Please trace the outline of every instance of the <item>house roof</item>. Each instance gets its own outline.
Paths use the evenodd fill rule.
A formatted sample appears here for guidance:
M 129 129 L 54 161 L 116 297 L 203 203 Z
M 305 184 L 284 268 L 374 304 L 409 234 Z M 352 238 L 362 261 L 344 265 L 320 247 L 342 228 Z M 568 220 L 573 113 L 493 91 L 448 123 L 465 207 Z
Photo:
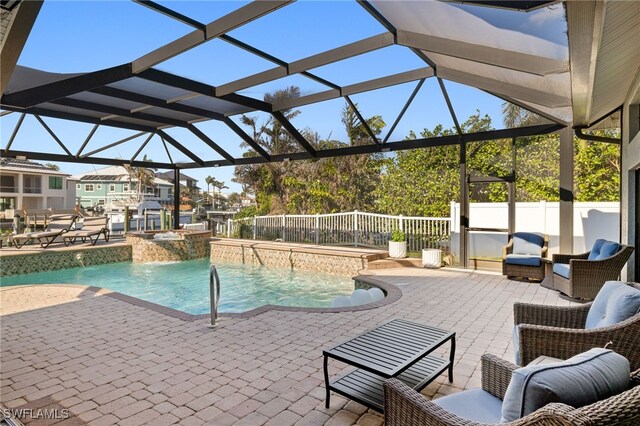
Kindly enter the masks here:
M 130 178 L 128 171 L 124 166 L 109 166 L 107 167 L 101 168 L 75 175 L 69 178 L 73 180 L 84 181 L 109 182 L 122 182 L 137 181 L 136 177 Z M 155 177 L 153 182 L 157 185 L 173 186 L 172 183 L 160 178 Z
M 174 177 L 174 175 L 173 171 L 169 171 L 167 172 L 157 172 L 156 175 L 157 176 L 163 179 L 170 180 L 168 181 L 173 181 Z M 184 179 L 189 180 L 198 181 L 198 179 L 192 177 L 182 172 L 180 174 L 180 180 Z
M 5 157 L 0 157 L 0 166 L 3 169 L 8 169 L 17 171 L 30 172 L 38 172 L 53 175 L 70 176 L 63 172 L 52 169 L 42 164 L 28 160 Z

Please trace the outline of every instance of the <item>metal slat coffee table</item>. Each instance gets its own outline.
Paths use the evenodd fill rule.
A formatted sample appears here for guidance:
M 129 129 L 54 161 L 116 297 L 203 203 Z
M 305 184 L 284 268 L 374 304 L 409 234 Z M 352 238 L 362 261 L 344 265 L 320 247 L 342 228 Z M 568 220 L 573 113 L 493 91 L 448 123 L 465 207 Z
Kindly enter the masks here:
M 336 346 L 324 351 L 324 372 L 326 392 L 326 407 L 329 407 L 331 390 L 378 411 L 383 412 L 383 381 L 394 376 L 419 392 L 447 369 L 449 382 L 453 382 L 453 363 L 455 352 L 455 333 L 441 329 L 400 319 L 394 319 Z M 355 370 L 339 376 L 329 382 L 328 363 L 329 357 L 356 367 Z M 449 360 L 444 359 L 431 353 L 448 341 L 451 345 Z

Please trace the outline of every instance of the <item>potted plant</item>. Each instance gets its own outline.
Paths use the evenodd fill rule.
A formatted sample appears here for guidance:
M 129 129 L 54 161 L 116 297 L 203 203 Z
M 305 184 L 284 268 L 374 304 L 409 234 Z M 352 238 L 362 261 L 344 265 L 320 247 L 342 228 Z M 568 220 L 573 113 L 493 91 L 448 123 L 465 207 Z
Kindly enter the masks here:
M 402 231 L 398 229 L 392 230 L 391 236 L 389 242 L 389 256 L 393 258 L 402 258 L 406 257 L 407 249 L 406 234 Z

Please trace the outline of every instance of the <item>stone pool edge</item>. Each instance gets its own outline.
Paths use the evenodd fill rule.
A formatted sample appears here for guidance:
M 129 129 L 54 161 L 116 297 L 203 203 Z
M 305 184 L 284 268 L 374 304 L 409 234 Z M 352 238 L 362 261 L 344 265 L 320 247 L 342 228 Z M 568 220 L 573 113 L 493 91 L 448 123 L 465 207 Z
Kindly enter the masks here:
M 348 307 L 334 308 L 290 307 L 269 304 L 240 313 L 219 313 L 217 318 L 250 318 L 271 311 L 319 313 L 340 313 L 361 311 L 375 309 L 395 302 L 402 297 L 402 292 L 399 287 L 370 276 L 360 276 L 353 277 L 357 287 L 359 282 L 366 285 L 378 287 L 386 293 L 386 297 L 378 302 Z M 98 295 L 105 296 L 140 307 L 174 318 L 189 322 L 205 319 L 210 319 L 210 314 L 191 314 L 172 308 L 100 287 L 81 284 L 37 284 L 37 286 L 58 287 L 68 287 L 73 288 L 84 287 L 84 291 L 92 292 Z M 14 288 L 34 286 L 34 284 L 23 284 L 25 285 L 2 287 L 3 291 Z

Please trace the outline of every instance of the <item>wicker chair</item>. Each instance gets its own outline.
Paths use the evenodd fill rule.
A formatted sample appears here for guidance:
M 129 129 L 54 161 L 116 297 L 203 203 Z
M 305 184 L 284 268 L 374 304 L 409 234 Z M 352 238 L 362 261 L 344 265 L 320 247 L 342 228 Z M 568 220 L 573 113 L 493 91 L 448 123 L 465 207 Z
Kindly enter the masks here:
M 533 413 L 512 422 L 500 424 L 514 426 L 534 425 L 567 426 L 574 425 L 605 426 L 626 425 L 631 426 L 640 424 L 640 369 L 631 374 L 632 388 L 622 393 L 601 401 L 576 409 L 564 404 L 556 403 L 549 404 Z M 384 406 L 385 426 L 483 426 L 484 424 L 461 418 L 445 410 L 427 399 L 417 392 L 395 378 L 385 381 L 384 390 Z M 512 371 L 518 367 L 493 355 L 485 354 L 482 358 L 482 389 L 503 400 L 510 379 Z
M 519 351 L 522 365 L 526 365 L 541 355 L 562 359 L 566 359 L 594 347 L 603 347 L 610 342 L 609 348 L 624 356 L 629 360 L 632 370 L 640 368 L 640 313 L 626 320 L 611 326 L 585 330 L 587 315 L 592 303 L 565 307 L 527 304 L 515 302 L 514 307 L 514 321 L 518 328 Z M 640 283 L 627 283 L 635 288 L 640 289 Z
M 556 273 L 553 274 L 553 288 L 572 298 L 578 298 L 588 300 L 592 300 L 606 281 L 619 279 L 618 278 L 622 269 L 634 250 L 633 246 L 622 245 L 617 253 L 612 256 L 605 259 L 597 260 L 588 260 L 589 252 L 574 255 L 562 254 L 553 254 L 553 263 L 570 264 L 569 278 L 566 278 Z
M 507 276 L 508 278 L 515 277 L 520 277 L 540 281 L 544 280 L 545 276 L 545 264 L 543 260 L 539 266 L 530 266 L 507 263 L 507 256 L 513 254 L 514 240 L 510 237 L 508 244 L 503 247 L 502 266 L 502 274 Z M 541 259 L 545 259 L 547 257 L 548 249 L 548 235 L 543 235 L 544 240 L 544 244 L 541 249 Z

